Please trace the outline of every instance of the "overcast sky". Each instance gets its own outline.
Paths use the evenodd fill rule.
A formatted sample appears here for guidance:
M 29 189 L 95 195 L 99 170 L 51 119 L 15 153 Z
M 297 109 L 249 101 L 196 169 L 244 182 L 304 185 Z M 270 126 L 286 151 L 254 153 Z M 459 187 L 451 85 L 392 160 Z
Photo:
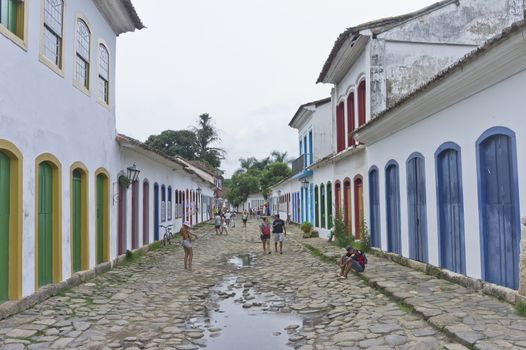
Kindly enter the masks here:
M 419 9 L 435 2 L 431 0 L 371 0 L 367 1 L 345 0 L 132 0 L 137 11 L 147 28 L 137 32 L 125 34 L 118 39 L 117 68 L 117 127 L 120 132 L 144 141 L 150 135 L 169 129 L 184 129 L 195 124 L 198 114 L 209 113 L 214 118 L 222 140 L 222 146 L 227 152 L 227 158 L 222 165 L 228 178 L 239 166 L 238 158 L 252 156 L 262 158 L 274 150 L 285 151 L 295 159 L 298 155 L 297 131 L 287 125 L 300 104 L 329 96 L 331 85 L 315 84 L 319 73 L 338 35 L 347 28 L 371 20 L 398 15 Z

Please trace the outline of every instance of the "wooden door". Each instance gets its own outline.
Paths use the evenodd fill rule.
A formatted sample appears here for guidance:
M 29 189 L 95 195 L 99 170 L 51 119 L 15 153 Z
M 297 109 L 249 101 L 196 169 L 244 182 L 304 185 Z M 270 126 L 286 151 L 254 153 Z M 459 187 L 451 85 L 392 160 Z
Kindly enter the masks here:
M 139 229 L 138 225 L 139 215 L 139 183 L 140 182 L 136 181 L 132 183 L 132 249 L 137 249 L 139 246 Z
M 360 230 L 363 220 L 363 182 L 360 176 L 354 179 L 354 204 L 355 214 L 354 212 L 355 219 L 355 223 L 354 227 L 355 233 L 355 238 L 360 240 Z
M 154 187 L 154 241 L 158 241 L 159 239 L 159 188 L 158 184 L 155 184 Z
M 144 181 L 143 186 L 143 244 L 145 245 L 149 243 L 149 183 Z
M 53 258 L 53 175 L 53 168 L 46 162 L 39 164 L 39 174 L 38 213 L 38 283 L 39 287 L 49 284 L 53 282 L 53 268 L 52 264 Z
M 319 218 L 319 190 L 318 186 L 315 186 L 314 191 L 315 210 L 315 227 L 320 227 Z
M 320 189 L 320 193 L 321 211 L 321 228 L 326 228 L 326 203 L 325 192 L 325 188 L 324 184 L 322 184 Z
M 327 228 L 330 229 L 332 228 L 334 223 L 333 221 L 333 217 L 332 208 L 333 208 L 332 204 L 332 187 L 330 182 L 328 182 L 327 185 Z
M 519 273 L 519 256 L 520 228 L 516 182 L 517 175 L 515 166 L 516 162 L 514 148 L 511 138 L 507 135 L 497 134 L 487 138 L 479 144 L 479 166 L 481 205 L 481 217 L 483 241 L 483 260 L 484 272 L 483 277 L 486 281 L 514 289 L 518 289 Z
M 425 165 L 423 157 L 419 156 L 414 156 L 407 161 L 407 182 L 408 204 L 409 245 L 409 252 L 410 258 L 418 261 L 427 262 L 428 258 L 427 249 L 427 221 L 426 210 Z
M 105 213 L 104 202 L 104 182 L 105 180 L 104 175 L 99 174 L 96 179 L 96 234 L 97 238 L 96 257 L 96 263 L 99 264 L 104 261 L 104 247 L 105 243 L 104 226 L 105 219 L 104 217 Z
M 400 207 L 398 166 L 393 163 L 386 168 L 386 198 L 387 220 L 388 251 L 401 254 L 401 240 Z
M 9 284 L 9 239 L 10 205 L 10 160 L 4 153 L 0 152 L 0 303 L 7 300 L 9 296 L 8 290 Z
M 380 210 L 379 189 L 379 185 L 378 170 L 374 169 L 369 172 L 369 193 L 370 215 L 370 237 L 372 246 L 380 248 L 381 244 L 380 225 Z
M 444 150 L 438 154 L 436 159 L 437 167 L 437 185 L 438 217 L 440 244 L 440 267 L 462 274 L 466 273 L 464 230 L 463 201 L 460 155 L 459 151 L 455 149 L 450 148 Z
M 82 209 L 82 196 L 81 192 L 82 186 L 82 177 L 80 171 L 74 169 L 73 173 L 71 201 L 72 200 L 72 246 L 73 246 L 72 253 L 72 263 L 73 272 L 77 272 L 81 270 L 81 245 L 82 247 L 81 239 L 82 221 L 81 217 Z
M 125 253 L 127 249 L 127 188 L 124 186 L 119 186 L 118 216 L 118 255 L 121 255 Z

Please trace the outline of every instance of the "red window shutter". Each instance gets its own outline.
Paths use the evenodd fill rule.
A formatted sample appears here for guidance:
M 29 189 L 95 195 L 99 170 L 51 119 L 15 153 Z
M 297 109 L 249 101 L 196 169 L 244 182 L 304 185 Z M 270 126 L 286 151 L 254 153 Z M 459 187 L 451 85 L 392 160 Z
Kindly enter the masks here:
M 344 104 L 342 101 L 338 106 L 336 112 L 336 123 L 337 145 L 337 152 L 339 152 L 343 150 L 345 146 L 344 127 Z
M 366 120 L 365 110 L 366 106 L 366 84 L 365 80 L 359 84 L 358 91 L 358 97 L 359 127 L 360 127 L 365 124 Z
M 348 132 L 349 136 L 348 141 L 348 145 L 349 147 L 354 146 L 355 142 L 351 134 L 354 131 L 355 127 L 355 123 L 354 106 L 355 108 L 354 99 L 354 93 L 349 94 L 349 95 L 347 99 L 347 112 Z

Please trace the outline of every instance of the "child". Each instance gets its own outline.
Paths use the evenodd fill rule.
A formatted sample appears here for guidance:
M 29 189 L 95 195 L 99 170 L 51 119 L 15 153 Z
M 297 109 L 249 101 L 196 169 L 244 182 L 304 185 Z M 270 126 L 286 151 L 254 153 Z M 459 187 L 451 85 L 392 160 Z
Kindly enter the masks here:
M 352 269 L 357 272 L 363 272 L 365 269 L 365 264 L 367 264 L 367 257 L 362 251 L 355 249 L 351 246 L 346 248 L 347 252 L 341 257 L 339 262 L 340 270 L 339 278 L 346 279 L 349 271 Z
M 223 221 L 221 234 L 223 234 L 223 232 L 227 232 L 224 234 L 228 235 L 228 224 L 226 219 L 224 218 L 223 217 Z

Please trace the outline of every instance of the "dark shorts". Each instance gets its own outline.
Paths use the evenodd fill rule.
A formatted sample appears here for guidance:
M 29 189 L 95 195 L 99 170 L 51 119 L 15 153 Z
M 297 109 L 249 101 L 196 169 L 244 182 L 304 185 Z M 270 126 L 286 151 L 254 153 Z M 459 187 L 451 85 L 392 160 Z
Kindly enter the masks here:
M 216 230 L 217 229 L 221 228 L 221 225 L 215 225 Z

